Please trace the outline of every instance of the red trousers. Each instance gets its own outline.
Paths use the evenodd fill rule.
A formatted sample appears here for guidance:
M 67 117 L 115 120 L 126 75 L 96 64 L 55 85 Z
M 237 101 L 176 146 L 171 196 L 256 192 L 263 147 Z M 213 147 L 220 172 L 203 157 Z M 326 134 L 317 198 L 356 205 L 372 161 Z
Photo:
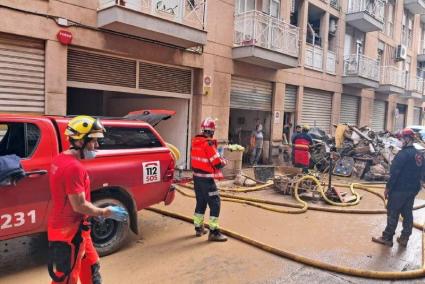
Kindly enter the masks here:
M 76 260 L 73 252 L 71 258 L 71 264 L 73 268 L 69 276 L 65 278 L 65 280 L 61 282 L 52 281 L 52 284 L 62 283 L 65 284 L 78 284 L 79 279 L 81 284 L 100 284 L 101 280 L 99 272 L 99 257 L 95 249 L 90 235 L 90 231 L 82 231 L 82 240 L 78 254 Z M 60 271 L 56 274 L 60 277 Z M 75 264 L 73 263 L 75 258 Z

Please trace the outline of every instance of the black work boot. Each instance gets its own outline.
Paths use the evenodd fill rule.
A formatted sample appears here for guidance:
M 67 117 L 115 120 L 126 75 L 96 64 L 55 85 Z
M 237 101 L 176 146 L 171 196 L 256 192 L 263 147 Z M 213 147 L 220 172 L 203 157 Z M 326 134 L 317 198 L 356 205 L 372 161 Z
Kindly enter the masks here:
M 372 241 L 386 246 L 391 247 L 393 246 L 393 241 L 382 236 L 378 237 L 372 237 Z
M 208 237 L 208 241 L 223 242 L 227 241 L 227 237 L 222 234 L 221 233 L 218 229 L 214 230 L 210 230 L 209 236 Z
M 400 246 L 405 247 L 407 247 L 407 244 L 409 239 L 408 237 L 400 236 L 401 237 L 397 237 L 397 242 L 398 242 Z
M 204 227 L 205 226 L 201 226 L 199 227 L 195 227 L 195 232 L 196 232 L 195 236 L 198 237 L 200 237 L 208 232 L 207 231 Z

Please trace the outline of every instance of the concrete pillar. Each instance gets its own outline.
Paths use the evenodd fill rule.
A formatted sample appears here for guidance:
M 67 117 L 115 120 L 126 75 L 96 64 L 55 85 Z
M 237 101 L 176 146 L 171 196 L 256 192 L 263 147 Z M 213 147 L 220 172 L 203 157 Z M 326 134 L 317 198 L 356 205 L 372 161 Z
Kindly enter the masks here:
M 371 115 L 372 117 L 371 111 L 373 108 L 374 99 L 372 98 L 362 91 L 360 105 L 360 110 L 359 117 L 360 115 L 359 122 L 359 126 L 361 127 L 366 125 L 369 126 L 371 125 Z
M 48 40 L 47 39 L 45 49 L 45 114 L 54 115 L 66 115 L 67 97 L 67 47 L 56 41 Z
M 305 53 L 306 47 L 307 25 L 308 19 L 308 1 L 304 0 L 300 6 L 299 12 L 298 15 L 298 25 L 300 29 L 300 50 L 301 52 L 299 57 L 299 61 L 302 67 L 304 64 Z
M 272 118 L 271 137 L 272 142 L 282 142 L 283 124 L 284 103 L 285 85 L 282 83 L 278 82 L 274 84 L 274 87 L 273 94 L 274 92 L 273 101 Z M 277 120 L 276 115 L 278 115 L 278 119 Z
M 294 125 L 298 125 L 301 124 L 302 105 L 303 103 L 304 86 L 299 86 L 298 89 L 296 104 L 296 108 Z
M 332 99 L 332 108 L 331 125 L 332 123 L 330 130 L 331 128 L 331 133 L 333 136 L 335 129 L 333 126 L 333 124 L 338 124 L 340 120 L 341 99 L 341 93 L 334 93 Z
M 386 129 L 390 131 L 394 131 L 395 123 L 395 111 L 397 104 L 397 94 L 390 94 L 388 98 L 387 112 L 386 115 Z
M 407 100 L 407 104 L 406 121 L 406 126 L 408 126 L 413 125 L 413 121 L 414 111 L 415 102 L 413 98 L 411 98 Z
M 326 72 L 326 66 L 328 49 L 329 23 L 329 12 L 325 12 L 321 17 L 320 34 L 322 40 L 323 58 L 322 67 L 324 72 Z

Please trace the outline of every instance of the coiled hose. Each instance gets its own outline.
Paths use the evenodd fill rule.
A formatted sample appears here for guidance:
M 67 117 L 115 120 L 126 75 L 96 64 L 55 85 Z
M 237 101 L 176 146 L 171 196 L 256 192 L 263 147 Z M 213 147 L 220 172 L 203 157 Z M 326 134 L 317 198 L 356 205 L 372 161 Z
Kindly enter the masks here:
M 351 267 L 333 265 L 306 257 L 294 254 L 288 251 L 282 250 L 227 229 L 223 228 L 219 229 L 226 235 L 275 255 L 279 256 L 307 265 L 317 268 L 333 272 L 359 277 L 375 279 L 386 279 L 390 280 L 401 279 L 411 279 L 425 277 L 425 233 L 424 226 L 414 222 L 414 227 L 422 231 L 422 267 L 416 270 L 396 272 L 378 271 L 350 268 Z M 337 208 L 330 208 L 314 206 L 310 206 L 298 196 L 299 185 L 302 181 L 310 179 L 314 182 L 323 196 L 325 195 L 319 181 L 314 176 L 304 176 L 296 183 L 294 191 L 294 195 L 299 204 L 295 204 L 289 203 L 242 197 L 228 194 L 221 194 L 223 201 L 242 203 L 276 212 L 283 213 L 299 214 L 305 212 L 310 209 L 328 212 L 366 214 L 381 214 L 386 213 L 386 210 L 355 209 Z M 148 210 L 161 214 L 188 222 L 193 223 L 193 218 L 171 211 L 155 208 L 148 208 Z M 355 187 L 359 189 L 367 191 L 380 197 L 385 203 L 385 199 L 383 195 L 361 184 L 355 183 L 350 185 L 351 192 L 356 196 L 357 205 L 360 197 L 354 190 Z M 259 204 L 260 203 L 297 208 L 300 210 L 283 210 Z M 177 185 L 176 190 L 186 196 L 195 197 L 195 196 L 184 192 L 181 185 Z M 424 207 L 425 204 L 413 208 L 416 210 Z M 338 202 L 336 205 L 341 206 Z M 341 185 L 345 187 L 348 185 Z

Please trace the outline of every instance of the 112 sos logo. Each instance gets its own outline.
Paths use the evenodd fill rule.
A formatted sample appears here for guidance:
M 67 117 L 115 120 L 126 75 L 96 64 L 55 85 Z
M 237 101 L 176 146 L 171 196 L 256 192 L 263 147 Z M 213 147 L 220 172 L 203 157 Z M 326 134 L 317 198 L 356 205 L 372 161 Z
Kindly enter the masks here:
M 151 183 L 159 182 L 161 181 L 160 174 L 160 162 L 158 161 L 155 161 L 151 162 L 146 162 L 142 163 L 143 171 L 143 182 L 144 184 Z

